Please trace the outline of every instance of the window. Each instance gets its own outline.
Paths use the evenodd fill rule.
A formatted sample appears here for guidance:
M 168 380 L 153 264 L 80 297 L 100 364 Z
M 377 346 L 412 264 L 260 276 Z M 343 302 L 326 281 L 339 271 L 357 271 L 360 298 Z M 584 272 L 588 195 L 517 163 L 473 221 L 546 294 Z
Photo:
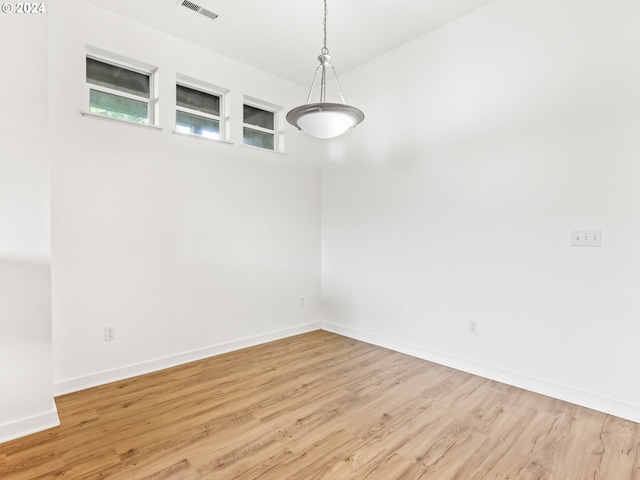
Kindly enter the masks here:
M 243 116 L 243 144 L 256 147 L 272 150 L 278 150 L 278 137 L 276 129 L 276 124 L 277 116 L 275 111 L 271 109 L 266 109 L 251 103 L 244 103 Z
M 179 83 L 176 86 L 176 132 L 185 133 L 219 140 L 224 138 L 223 132 L 224 122 L 221 122 L 222 100 L 222 95 L 207 92 Z
M 155 124 L 153 85 L 153 72 L 142 70 L 87 55 L 86 60 L 86 75 L 88 112 L 113 118 L 143 124 Z

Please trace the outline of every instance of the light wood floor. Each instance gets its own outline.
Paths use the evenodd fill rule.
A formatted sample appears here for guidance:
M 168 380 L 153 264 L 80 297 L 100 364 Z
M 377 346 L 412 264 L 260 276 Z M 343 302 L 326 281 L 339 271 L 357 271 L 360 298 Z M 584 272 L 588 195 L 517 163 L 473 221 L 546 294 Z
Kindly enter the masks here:
M 558 479 L 575 480 L 640 480 L 640 425 L 325 332 L 319 331 L 57 398 L 61 427 L 0 445 L 0 479 L 106 479 L 115 480 L 208 479 L 281 480 L 285 479 L 474 480 Z

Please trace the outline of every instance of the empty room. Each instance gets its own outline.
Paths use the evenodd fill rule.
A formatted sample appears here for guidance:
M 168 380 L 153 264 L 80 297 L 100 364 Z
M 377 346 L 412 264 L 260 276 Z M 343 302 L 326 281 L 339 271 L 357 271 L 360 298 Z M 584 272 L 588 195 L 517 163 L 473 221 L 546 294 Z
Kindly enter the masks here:
M 0 386 L 0 479 L 5 480 L 315 479 L 336 480 L 640 480 L 640 3 L 636 0 L 273 0 L 61 0 L 30 3 L 3 1 L 0 14 Z

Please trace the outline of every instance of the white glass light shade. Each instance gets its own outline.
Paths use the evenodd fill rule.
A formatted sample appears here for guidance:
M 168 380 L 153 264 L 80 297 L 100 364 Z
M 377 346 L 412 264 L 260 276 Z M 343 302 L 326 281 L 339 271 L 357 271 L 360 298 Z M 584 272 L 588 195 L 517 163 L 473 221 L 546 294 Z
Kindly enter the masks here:
M 287 114 L 287 121 L 311 136 L 324 139 L 336 137 L 362 122 L 364 115 L 359 109 L 348 105 L 328 103 L 316 103 L 296 107 Z
M 313 137 L 325 139 L 335 137 L 345 132 L 355 124 L 354 119 L 350 116 L 344 113 L 327 111 L 320 111 L 312 113 L 308 113 L 299 118 L 298 125 L 302 130 Z

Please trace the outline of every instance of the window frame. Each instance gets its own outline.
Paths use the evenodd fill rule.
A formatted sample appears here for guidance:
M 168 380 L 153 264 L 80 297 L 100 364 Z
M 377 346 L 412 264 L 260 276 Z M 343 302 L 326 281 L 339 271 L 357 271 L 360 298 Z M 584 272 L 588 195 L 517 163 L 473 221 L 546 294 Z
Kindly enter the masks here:
M 158 128 L 159 115 L 158 100 L 158 68 L 153 66 L 134 61 L 121 56 L 97 49 L 87 48 L 84 56 L 85 84 L 84 107 L 83 114 L 141 126 L 145 126 Z M 144 97 L 108 87 L 91 83 L 86 76 L 86 67 L 88 58 L 107 64 L 141 74 L 149 77 L 149 98 Z M 91 92 L 92 90 L 147 104 L 147 122 L 145 123 L 115 117 L 91 111 Z
M 282 107 L 258 99 L 253 97 L 244 96 L 242 106 L 243 110 L 242 129 L 242 142 L 243 146 L 256 149 L 278 153 L 283 153 L 284 149 L 284 131 L 282 123 Z M 273 130 L 251 124 L 246 123 L 244 117 L 244 107 L 245 105 L 271 113 L 275 116 L 273 120 L 274 126 Z M 244 130 L 245 128 L 263 133 L 273 134 L 274 138 L 274 144 L 273 149 L 247 144 L 244 140 Z
M 203 139 L 229 143 L 229 103 L 228 98 L 229 90 L 197 79 L 180 74 L 176 74 L 176 94 L 174 97 L 174 104 L 175 108 L 173 130 L 175 134 L 187 135 Z M 215 96 L 219 98 L 219 116 L 177 105 L 177 87 L 178 85 L 198 91 L 206 94 Z M 190 132 L 177 131 L 177 112 L 186 113 L 204 118 L 218 121 L 219 129 L 219 138 L 208 137 Z

